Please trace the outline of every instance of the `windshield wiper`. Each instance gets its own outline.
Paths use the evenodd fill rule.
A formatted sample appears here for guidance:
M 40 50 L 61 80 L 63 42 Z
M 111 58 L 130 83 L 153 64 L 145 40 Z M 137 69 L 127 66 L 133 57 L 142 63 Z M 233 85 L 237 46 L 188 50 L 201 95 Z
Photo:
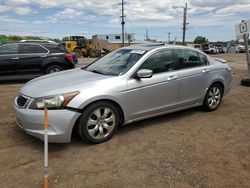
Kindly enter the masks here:
M 104 73 L 96 70 L 88 70 L 88 71 L 99 74 L 106 75 Z

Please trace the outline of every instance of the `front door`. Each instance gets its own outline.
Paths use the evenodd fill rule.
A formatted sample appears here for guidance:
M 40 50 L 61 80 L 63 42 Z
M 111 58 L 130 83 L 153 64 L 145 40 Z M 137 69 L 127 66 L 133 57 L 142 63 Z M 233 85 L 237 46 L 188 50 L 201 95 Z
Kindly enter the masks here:
M 153 71 L 153 76 L 150 78 L 142 78 L 140 79 L 135 76 L 131 78 L 127 81 L 127 90 L 125 96 L 128 106 L 126 107 L 128 116 L 130 120 L 139 118 L 145 116 L 149 116 L 161 113 L 174 107 L 177 102 L 177 96 L 178 86 L 176 85 L 176 81 L 177 77 L 175 76 L 173 54 L 172 50 L 162 50 L 154 53 L 142 64 L 138 70 L 144 69 L 148 69 Z

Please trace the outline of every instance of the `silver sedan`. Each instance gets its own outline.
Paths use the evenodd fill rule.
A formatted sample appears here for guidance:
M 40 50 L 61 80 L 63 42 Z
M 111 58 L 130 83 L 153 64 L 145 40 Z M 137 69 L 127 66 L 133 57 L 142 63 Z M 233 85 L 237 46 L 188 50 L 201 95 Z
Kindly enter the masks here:
M 131 46 L 119 49 L 101 58 L 84 68 L 55 73 L 32 80 L 23 86 L 15 100 L 15 106 L 14 104 L 17 125 L 27 133 L 43 140 L 43 110 L 45 106 L 49 109 L 49 142 L 71 142 L 72 129 L 76 129 L 82 139 L 90 143 L 100 143 L 106 141 L 112 137 L 119 125 L 127 124 L 148 118 L 193 107 L 202 106 L 207 111 L 213 111 L 218 108 L 224 95 L 229 91 L 232 78 L 231 73 L 231 69 L 227 63 L 221 59 L 213 59 L 199 50 L 181 46 L 168 46 L 155 44 L 153 45 L 141 45 Z

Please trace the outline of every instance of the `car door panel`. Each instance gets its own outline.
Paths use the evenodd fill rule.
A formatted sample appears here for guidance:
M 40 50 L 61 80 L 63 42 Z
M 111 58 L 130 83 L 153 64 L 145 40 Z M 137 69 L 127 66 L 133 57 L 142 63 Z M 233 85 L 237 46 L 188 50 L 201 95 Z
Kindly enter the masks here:
M 177 94 L 178 88 L 176 85 L 176 81 L 171 79 L 172 73 L 163 73 L 152 76 L 152 78 L 148 78 L 137 80 L 139 79 L 129 79 L 127 83 L 127 90 L 125 94 L 125 101 L 133 101 L 127 108 L 130 115 L 130 119 L 134 119 L 143 116 L 147 116 L 169 110 L 174 107 L 177 101 Z
M 15 72 L 14 65 L 14 61 L 16 60 L 12 59 L 16 56 L 15 55 L 11 55 L 12 54 L 8 55 L 0 55 L 0 77 L 1 75 L 5 75 L 14 74 Z
M 200 102 L 206 91 L 207 83 L 208 73 L 203 71 L 207 68 L 205 67 L 196 67 L 198 68 L 189 69 L 179 70 L 177 74 L 178 75 L 178 79 L 177 79 L 179 87 L 178 92 L 178 101 L 184 105 L 189 104 L 193 104 L 199 102 Z
M 39 45 L 35 44 L 20 44 L 20 59 L 16 65 L 17 69 L 19 74 L 25 74 L 36 73 L 41 71 L 41 66 L 44 58 L 46 57 L 47 53 L 42 53 L 42 51 L 39 51 L 39 47 L 41 49 L 43 48 Z M 38 48 L 38 50 L 34 50 L 34 48 Z
M 177 69 L 178 80 L 177 78 L 179 88 L 178 91 L 178 102 L 180 107 L 189 105 L 202 104 L 206 91 L 208 83 L 209 67 L 205 61 L 204 59 L 201 61 L 197 52 L 190 50 L 182 50 L 184 49 L 177 51 L 178 63 L 178 71 Z
M 174 61 L 173 54 L 172 50 L 159 50 L 154 53 L 144 61 L 138 70 L 145 69 L 152 70 L 154 75 L 150 78 L 137 78 L 135 76 L 127 80 L 127 87 L 126 100 L 133 101 L 127 108 L 130 115 L 130 119 L 139 118 L 145 116 L 151 116 L 161 113 L 170 109 L 177 103 L 177 96 L 178 86 L 176 85 L 176 81 L 177 77 L 173 69 Z

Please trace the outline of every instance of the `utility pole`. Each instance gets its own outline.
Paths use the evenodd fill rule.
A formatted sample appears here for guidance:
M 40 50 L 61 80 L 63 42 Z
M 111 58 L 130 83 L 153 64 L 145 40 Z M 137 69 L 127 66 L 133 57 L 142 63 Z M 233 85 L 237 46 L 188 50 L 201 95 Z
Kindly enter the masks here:
M 185 39 L 187 27 L 186 26 L 188 25 L 187 20 L 187 3 L 186 3 L 184 8 L 183 23 L 183 29 L 182 27 L 183 33 L 183 40 L 182 44 L 185 45 Z
M 149 39 L 148 33 L 148 29 L 146 29 L 146 36 L 145 40 L 148 41 Z
M 170 38 L 171 32 L 168 32 L 168 44 L 170 44 Z
M 177 37 L 175 35 L 174 45 L 176 45 Z
M 122 5 L 121 13 L 122 11 L 122 15 L 120 16 L 122 19 L 121 23 L 122 27 L 122 46 L 124 47 L 125 46 L 124 41 L 125 37 L 124 36 L 124 28 L 125 24 L 124 17 L 125 19 L 124 10 L 124 0 L 122 0 L 121 7 Z

